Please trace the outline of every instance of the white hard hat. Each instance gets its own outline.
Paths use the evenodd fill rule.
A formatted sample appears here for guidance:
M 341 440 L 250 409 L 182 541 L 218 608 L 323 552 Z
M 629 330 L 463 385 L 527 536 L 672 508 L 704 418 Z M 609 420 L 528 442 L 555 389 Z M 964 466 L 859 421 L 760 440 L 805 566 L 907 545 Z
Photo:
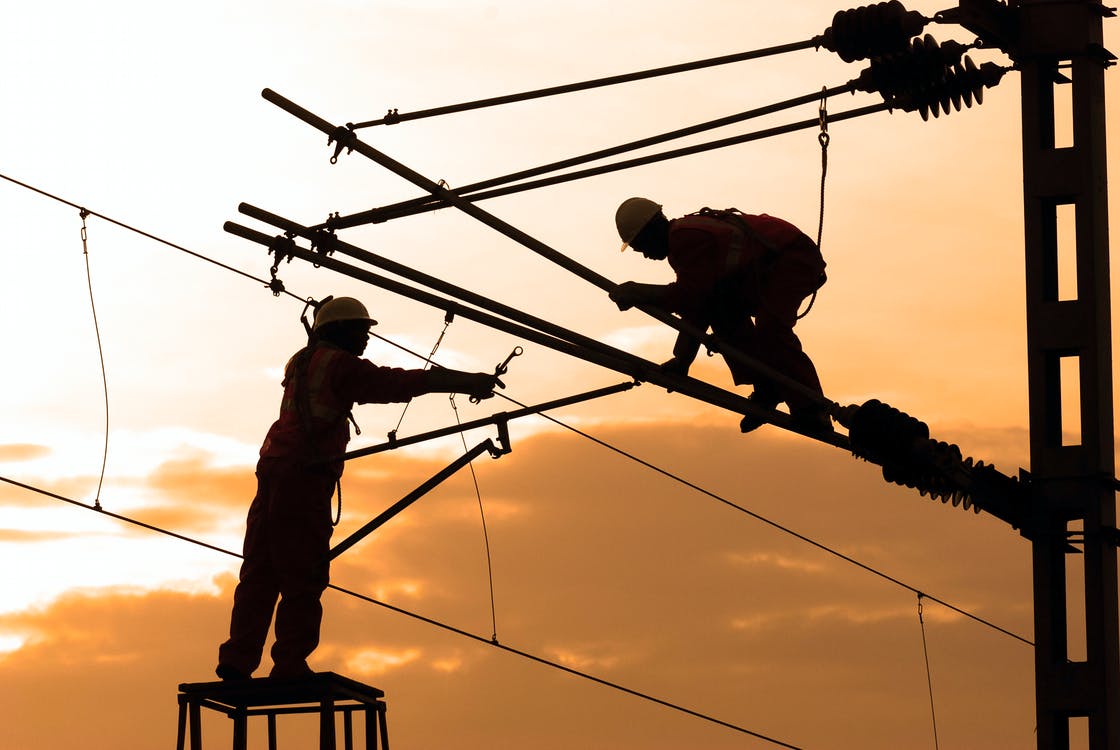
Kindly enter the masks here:
M 321 305 L 316 311 L 312 328 L 313 331 L 318 331 L 321 327 L 330 323 L 355 320 L 367 322 L 373 326 L 377 322 L 370 317 L 366 308 L 359 300 L 351 297 L 337 297 L 329 300 Z
M 615 220 L 617 230 L 623 242 L 623 251 L 642 230 L 648 222 L 661 212 L 662 206 L 654 201 L 641 197 L 632 197 L 622 202 L 616 211 Z

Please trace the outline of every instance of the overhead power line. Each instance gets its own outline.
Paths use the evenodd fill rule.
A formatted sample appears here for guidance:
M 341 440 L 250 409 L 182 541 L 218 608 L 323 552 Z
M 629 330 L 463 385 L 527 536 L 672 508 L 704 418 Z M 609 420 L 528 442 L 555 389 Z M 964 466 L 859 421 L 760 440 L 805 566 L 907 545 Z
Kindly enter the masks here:
M 356 591 L 329 583 L 328 588 L 346 595 L 381 607 L 526 659 L 684 714 L 757 738 L 779 747 L 802 750 L 797 746 L 718 718 L 593 675 L 517 648 L 506 645 L 443 622 L 379 600 Z M 243 558 L 241 554 L 120 514 L 107 511 L 41 488 L 1 476 L 0 481 L 25 490 L 107 516 L 121 522 L 129 524 L 236 558 Z

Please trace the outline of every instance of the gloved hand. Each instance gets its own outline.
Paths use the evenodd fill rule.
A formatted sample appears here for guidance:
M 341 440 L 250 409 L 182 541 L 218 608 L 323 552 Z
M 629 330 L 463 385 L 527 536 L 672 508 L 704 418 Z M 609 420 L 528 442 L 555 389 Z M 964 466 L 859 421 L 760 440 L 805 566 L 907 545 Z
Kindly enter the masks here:
M 620 311 L 628 310 L 640 301 L 639 285 L 635 282 L 629 281 L 617 285 L 614 289 L 609 292 L 609 297 L 618 307 Z
M 468 394 L 472 400 L 483 400 L 491 398 L 495 395 L 494 390 L 496 387 L 504 388 L 505 386 L 498 376 L 492 373 L 470 373 L 470 381 L 461 392 Z
M 505 388 L 504 383 L 494 373 L 473 373 L 443 368 L 438 368 L 427 371 L 427 392 L 463 393 L 480 400 L 490 398 L 494 395 L 493 391 L 497 387 Z
M 691 362 L 676 357 L 673 358 L 659 365 L 659 369 L 664 373 L 683 377 L 687 375 L 690 368 Z
M 623 311 L 635 306 L 644 304 L 659 305 L 664 295 L 666 287 L 664 285 L 648 284 L 629 281 L 617 285 L 614 289 L 609 292 L 609 298 Z

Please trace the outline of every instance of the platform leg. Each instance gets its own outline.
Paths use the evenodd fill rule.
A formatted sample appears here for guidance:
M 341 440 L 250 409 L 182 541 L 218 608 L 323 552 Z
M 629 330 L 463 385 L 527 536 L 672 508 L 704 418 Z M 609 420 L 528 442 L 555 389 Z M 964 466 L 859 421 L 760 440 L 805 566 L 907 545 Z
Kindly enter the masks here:
M 336 750 L 334 712 L 334 702 L 330 698 L 326 698 L 321 701 L 320 716 L 320 750 Z

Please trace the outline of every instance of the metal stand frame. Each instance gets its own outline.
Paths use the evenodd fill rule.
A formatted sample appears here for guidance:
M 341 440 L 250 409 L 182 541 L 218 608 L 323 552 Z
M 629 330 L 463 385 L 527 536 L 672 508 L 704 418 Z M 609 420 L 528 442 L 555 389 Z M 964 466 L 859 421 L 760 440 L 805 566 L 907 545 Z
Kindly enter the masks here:
M 389 750 L 384 691 L 329 672 L 321 672 L 304 678 L 288 679 L 259 678 L 251 680 L 186 683 L 179 685 L 177 750 L 184 750 L 189 728 L 190 750 L 202 750 L 201 709 L 207 708 L 222 712 L 234 721 L 232 750 L 247 750 L 248 718 L 252 716 L 266 716 L 269 750 L 277 749 L 277 716 L 283 714 L 318 713 L 320 717 L 320 750 L 335 750 L 337 746 L 335 714 L 343 713 L 343 740 L 345 750 L 354 749 L 353 713 L 364 713 L 364 747 L 368 750 Z

